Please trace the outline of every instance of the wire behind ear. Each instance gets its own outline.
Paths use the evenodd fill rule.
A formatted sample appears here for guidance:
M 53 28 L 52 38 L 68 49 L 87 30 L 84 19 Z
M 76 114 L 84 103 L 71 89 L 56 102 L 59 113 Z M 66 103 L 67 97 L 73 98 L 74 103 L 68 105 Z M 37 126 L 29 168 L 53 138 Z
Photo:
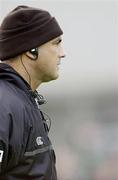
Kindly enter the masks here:
M 38 48 L 33 48 L 30 50 L 29 51 L 33 56 L 34 57 L 30 57 L 30 59 L 35 60 L 38 58 Z

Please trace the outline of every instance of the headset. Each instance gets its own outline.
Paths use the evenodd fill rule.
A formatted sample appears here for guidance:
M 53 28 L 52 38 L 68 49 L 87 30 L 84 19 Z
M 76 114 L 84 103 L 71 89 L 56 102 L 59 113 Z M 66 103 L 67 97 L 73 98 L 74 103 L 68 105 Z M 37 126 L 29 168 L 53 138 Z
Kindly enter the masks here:
M 28 51 L 34 56 L 29 58 L 31 59 L 34 60 L 36 60 L 38 57 L 38 48 L 33 48 Z M 29 57 L 29 56 L 28 55 L 28 57 Z
M 30 59 L 34 61 L 37 60 L 38 56 L 38 48 L 33 48 L 28 51 L 28 52 L 32 54 L 33 56 L 30 55 L 26 53 L 26 56 L 30 58 Z M 30 74 L 27 69 L 25 65 L 22 60 L 22 56 L 20 56 L 21 62 L 23 66 L 29 77 L 29 83 L 31 87 L 31 79 Z

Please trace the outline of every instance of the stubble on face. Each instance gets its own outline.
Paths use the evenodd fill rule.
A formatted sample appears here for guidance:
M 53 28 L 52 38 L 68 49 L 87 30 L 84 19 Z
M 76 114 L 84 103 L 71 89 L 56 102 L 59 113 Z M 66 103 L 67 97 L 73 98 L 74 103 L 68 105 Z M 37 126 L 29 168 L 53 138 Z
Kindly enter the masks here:
M 59 47 L 58 47 L 61 40 L 60 37 L 58 38 L 56 38 L 50 41 L 39 47 L 39 56 L 36 69 L 37 69 L 37 73 L 39 77 L 42 82 L 47 82 L 52 80 L 56 80 L 59 76 L 59 66 L 60 62 L 59 53 Z

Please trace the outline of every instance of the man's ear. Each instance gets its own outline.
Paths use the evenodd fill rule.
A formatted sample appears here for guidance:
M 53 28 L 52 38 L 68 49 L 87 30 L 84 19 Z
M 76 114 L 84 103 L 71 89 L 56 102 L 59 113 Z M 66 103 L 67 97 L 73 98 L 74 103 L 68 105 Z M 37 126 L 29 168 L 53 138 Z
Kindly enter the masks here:
M 25 54 L 26 56 L 32 60 L 35 60 L 34 54 L 33 56 L 28 50 Z
M 38 57 L 38 48 L 34 48 L 26 52 L 26 56 L 30 58 L 32 60 L 36 60 Z

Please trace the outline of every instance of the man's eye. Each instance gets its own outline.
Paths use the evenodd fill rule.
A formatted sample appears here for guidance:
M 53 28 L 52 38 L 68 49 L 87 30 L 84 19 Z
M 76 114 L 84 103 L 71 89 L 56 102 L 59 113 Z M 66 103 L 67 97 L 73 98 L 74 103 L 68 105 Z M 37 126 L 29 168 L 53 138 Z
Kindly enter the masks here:
M 62 39 L 59 39 L 55 41 L 54 40 L 53 44 L 57 45 L 61 43 L 62 41 Z
M 61 39 L 57 41 L 57 44 L 60 44 L 62 40 Z

